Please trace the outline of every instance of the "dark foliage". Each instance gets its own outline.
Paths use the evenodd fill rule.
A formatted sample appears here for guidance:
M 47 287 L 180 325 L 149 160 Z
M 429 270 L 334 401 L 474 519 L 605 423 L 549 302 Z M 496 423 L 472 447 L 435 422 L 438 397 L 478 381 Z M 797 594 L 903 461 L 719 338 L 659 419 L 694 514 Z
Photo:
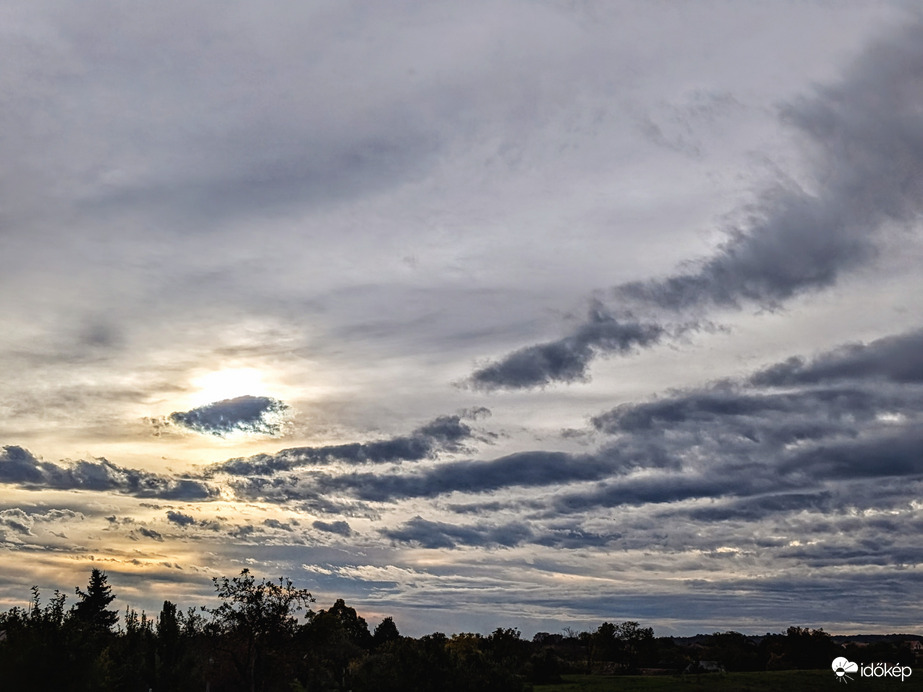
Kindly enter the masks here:
M 396 641 L 401 638 L 398 630 L 392 618 L 387 616 L 376 628 L 372 637 L 372 644 L 375 649 L 379 648 L 390 642 Z
M 58 592 L 43 606 L 38 589 L 33 588 L 31 605 L 0 613 L 0 676 L 3 691 L 38 690 L 141 692 L 208 690 L 215 692 L 331 691 L 382 692 L 515 692 L 559 680 L 562 672 L 575 671 L 612 674 L 679 671 L 695 667 L 698 661 L 714 662 L 729 671 L 828 668 L 833 657 L 916 665 L 923 637 L 911 635 L 832 637 L 822 630 L 790 626 L 786 633 L 755 636 L 727 631 L 685 638 L 653 637 L 653 630 L 632 621 L 602 624 L 592 632 L 537 633 L 531 641 L 522 639 L 518 629 L 497 627 L 490 635 L 436 633 L 415 639 L 401 636 L 392 618 L 384 618 L 371 635 L 365 619 L 339 598 L 328 610 L 310 611 L 311 595 L 288 580 L 258 580 L 245 569 L 236 577 L 214 580 L 219 606 L 182 611 L 166 600 L 156 620 L 127 608 L 117 630 L 118 612 L 109 607 L 115 599 L 104 573 L 93 569 L 86 591 L 76 590 L 78 601 L 68 610 L 65 596 Z

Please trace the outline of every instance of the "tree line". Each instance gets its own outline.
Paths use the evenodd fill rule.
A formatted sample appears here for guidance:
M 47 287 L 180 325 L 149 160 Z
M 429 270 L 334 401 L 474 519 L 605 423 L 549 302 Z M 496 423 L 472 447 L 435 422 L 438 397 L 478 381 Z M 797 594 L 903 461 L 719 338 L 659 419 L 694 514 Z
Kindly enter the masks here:
M 397 692 L 513 692 L 529 690 L 531 685 L 557 681 L 564 672 L 627 674 L 641 672 L 679 672 L 702 660 L 713 661 L 730 671 L 825 667 L 838 655 L 864 660 L 870 654 L 894 663 L 914 664 L 914 652 L 894 642 L 882 641 L 859 652 L 839 644 L 821 629 L 790 627 L 786 633 L 754 637 L 731 631 L 688 638 L 655 637 L 652 629 L 636 622 L 602 623 L 596 630 L 577 632 L 566 628 L 562 634 L 539 633 L 527 641 L 516 628 L 498 628 L 488 635 L 435 633 L 418 638 L 401 636 L 391 616 L 373 628 L 340 598 L 329 609 L 313 611 L 311 594 L 286 579 L 258 580 L 245 568 L 237 577 L 213 579 L 219 606 L 182 609 L 166 600 L 156 619 L 127 607 L 121 622 L 106 574 L 93 568 L 85 591 L 77 588 L 74 606 L 65 608 L 66 596 L 58 591 L 43 606 L 38 588 L 33 586 L 31 605 L 0 612 L 0 679 L 4 690 L 147 691 L 269 692 L 279 690 L 298 692 L 338 690 Z

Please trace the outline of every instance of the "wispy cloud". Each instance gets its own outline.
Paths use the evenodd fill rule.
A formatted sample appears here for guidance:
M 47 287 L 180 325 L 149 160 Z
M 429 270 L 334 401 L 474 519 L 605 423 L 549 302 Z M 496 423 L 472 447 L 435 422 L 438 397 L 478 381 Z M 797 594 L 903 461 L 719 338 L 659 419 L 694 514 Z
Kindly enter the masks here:
M 781 107 L 781 117 L 802 137 L 808 150 L 813 178 L 801 185 L 790 179 L 764 191 L 746 210 L 747 221 L 726 229 L 727 238 L 711 256 L 687 264 L 671 276 L 621 284 L 610 290 L 611 307 L 594 309 L 589 319 L 564 338 L 520 349 L 475 371 L 468 382 L 481 389 L 524 388 L 586 380 L 589 362 L 600 354 L 622 354 L 659 343 L 677 321 L 675 315 L 686 314 L 679 324 L 699 318 L 710 306 L 776 308 L 792 297 L 832 286 L 845 273 L 875 258 L 877 237 L 890 225 L 909 223 L 923 211 L 923 124 L 917 114 L 923 105 L 923 23 L 916 21 L 886 42 L 877 43 L 858 59 L 841 82 L 823 88 Z
M 630 316 L 618 319 L 610 315 L 600 304 L 591 309 L 589 320 L 584 323 L 571 335 L 556 341 L 525 347 L 510 354 L 500 361 L 489 364 L 479 369 L 471 376 L 469 383 L 475 388 L 489 391 L 502 388 L 525 388 L 546 385 L 555 382 L 567 382 L 584 381 L 588 378 L 588 368 L 594 358 L 600 353 L 628 353 L 636 348 L 650 346 L 659 342 L 666 334 L 666 329 L 659 324 L 639 322 Z

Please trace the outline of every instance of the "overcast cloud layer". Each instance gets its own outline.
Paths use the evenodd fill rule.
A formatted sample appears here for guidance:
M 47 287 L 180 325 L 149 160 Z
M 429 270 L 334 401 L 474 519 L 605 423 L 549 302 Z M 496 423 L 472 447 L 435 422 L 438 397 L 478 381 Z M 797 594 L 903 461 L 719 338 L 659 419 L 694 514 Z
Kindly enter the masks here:
M 259 8 L 206 1 L 126 8 L 100 1 L 73 7 L 42 1 L 6 3 L 0 14 L 0 144 L 0 549 L 9 568 L 0 589 L 0 606 L 22 605 L 34 583 L 45 593 L 84 584 L 92 565 L 105 569 L 121 601 L 155 612 L 166 597 L 185 607 L 210 599 L 212 578 L 248 568 L 267 577 L 289 576 L 326 604 L 342 596 L 370 621 L 393 615 L 402 633 L 580 628 L 635 619 L 663 634 L 736 630 L 760 633 L 798 623 L 837 632 L 919 630 L 923 469 L 923 333 L 918 296 L 923 294 L 923 20 L 908 3 L 524 3 L 261 3 Z

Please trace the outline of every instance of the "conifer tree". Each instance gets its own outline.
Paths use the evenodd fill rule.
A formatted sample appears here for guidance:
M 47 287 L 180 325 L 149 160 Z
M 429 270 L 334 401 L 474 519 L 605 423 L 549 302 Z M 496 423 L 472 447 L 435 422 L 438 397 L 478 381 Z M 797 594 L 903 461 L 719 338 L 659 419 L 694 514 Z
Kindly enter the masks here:
M 76 620 L 92 632 L 98 634 L 110 633 L 118 618 L 118 612 L 107 608 L 115 598 L 107 581 L 107 575 L 98 569 L 94 568 L 91 573 L 86 592 L 76 589 L 76 593 L 79 599 L 72 610 Z

